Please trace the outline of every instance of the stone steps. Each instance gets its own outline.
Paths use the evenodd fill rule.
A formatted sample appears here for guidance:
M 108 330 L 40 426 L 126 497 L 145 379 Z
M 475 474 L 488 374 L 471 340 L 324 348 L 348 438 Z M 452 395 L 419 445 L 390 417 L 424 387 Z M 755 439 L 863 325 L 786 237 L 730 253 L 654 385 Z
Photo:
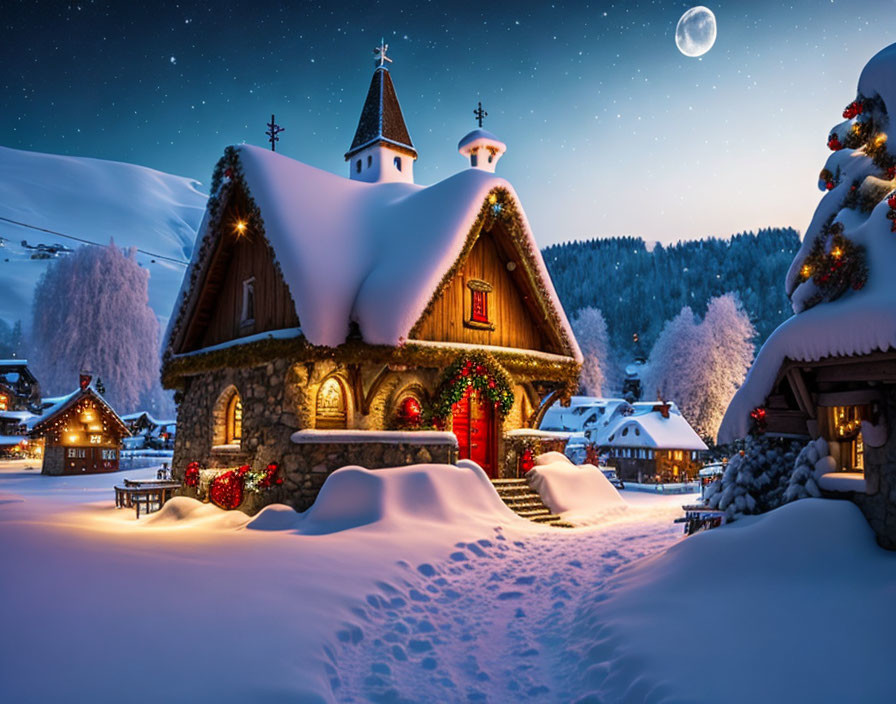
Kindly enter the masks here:
M 573 527 L 569 524 L 564 522 L 558 515 L 552 514 L 542 501 L 539 495 L 533 490 L 525 479 L 491 479 L 492 483 L 500 497 L 509 508 L 522 517 L 537 523 L 559 527 Z

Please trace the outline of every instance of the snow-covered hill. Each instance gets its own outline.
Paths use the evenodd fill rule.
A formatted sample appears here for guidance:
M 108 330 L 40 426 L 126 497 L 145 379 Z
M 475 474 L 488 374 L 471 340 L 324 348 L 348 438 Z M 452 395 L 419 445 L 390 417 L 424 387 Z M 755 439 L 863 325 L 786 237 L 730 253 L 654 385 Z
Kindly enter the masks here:
M 197 181 L 125 163 L 24 151 L 0 147 L 0 318 L 11 322 L 20 319 L 29 327 L 34 286 L 50 261 L 34 247 L 40 245 L 76 247 L 81 244 L 71 239 L 14 224 L 10 220 L 104 244 L 113 238 L 119 246 L 134 247 L 181 262 L 189 261 L 197 228 L 203 214 L 207 196 L 200 191 Z M 150 271 L 149 289 L 150 303 L 164 327 L 173 307 L 186 266 L 139 252 L 136 260 Z

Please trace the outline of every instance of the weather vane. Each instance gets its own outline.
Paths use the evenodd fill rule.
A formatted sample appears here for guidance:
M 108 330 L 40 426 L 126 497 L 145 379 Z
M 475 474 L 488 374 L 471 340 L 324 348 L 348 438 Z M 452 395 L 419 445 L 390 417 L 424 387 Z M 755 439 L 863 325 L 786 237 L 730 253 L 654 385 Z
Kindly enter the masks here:
M 481 100 L 478 104 L 478 108 L 474 110 L 474 114 L 478 122 L 479 127 L 482 128 L 483 120 L 488 114 L 482 107 Z
M 272 151 L 276 151 L 275 144 L 280 139 L 277 135 L 286 129 L 275 123 L 275 117 L 272 113 L 271 121 L 267 124 L 268 130 L 264 133 L 268 136 Z
M 380 46 L 374 48 L 373 52 L 376 57 L 377 67 L 384 67 L 386 62 L 391 63 L 392 59 L 387 56 L 388 44 L 385 44 L 383 38 L 381 38 Z

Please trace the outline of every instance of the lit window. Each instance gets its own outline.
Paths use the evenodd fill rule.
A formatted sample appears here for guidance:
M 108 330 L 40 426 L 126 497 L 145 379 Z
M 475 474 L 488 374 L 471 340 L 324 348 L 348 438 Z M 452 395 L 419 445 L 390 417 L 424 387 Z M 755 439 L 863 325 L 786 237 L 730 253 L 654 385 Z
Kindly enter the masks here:
M 255 316 L 254 285 L 255 279 L 253 277 L 243 281 L 241 317 L 240 319 L 241 325 L 248 325 L 254 323 Z
M 228 403 L 226 414 L 226 444 L 235 444 L 241 442 L 242 428 L 242 406 L 239 394 L 234 393 Z
M 403 170 L 402 169 L 402 162 L 401 158 L 396 156 L 395 158 L 394 156 L 394 162 L 395 168 L 399 171 Z
M 0 395 L 0 411 L 8 411 L 8 403 L 9 403 L 7 395 Z
M 322 383 L 317 395 L 316 418 L 316 427 L 320 429 L 343 429 L 347 427 L 346 399 L 344 387 L 340 380 L 335 377 L 330 377 Z
M 101 444 L 102 440 L 102 436 L 98 434 L 91 434 L 89 437 L 89 443 L 92 445 L 97 445 Z

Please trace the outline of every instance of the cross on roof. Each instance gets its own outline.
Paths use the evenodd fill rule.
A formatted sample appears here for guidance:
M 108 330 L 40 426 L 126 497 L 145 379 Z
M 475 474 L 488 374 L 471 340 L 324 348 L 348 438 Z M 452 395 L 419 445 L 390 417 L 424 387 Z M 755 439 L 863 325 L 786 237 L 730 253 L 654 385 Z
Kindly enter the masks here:
M 271 121 L 267 124 L 268 130 L 264 133 L 268 136 L 272 151 L 275 151 L 275 143 L 280 140 L 277 135 L 286 129 L 275 123 L 275 117 L 272 113 Z
M 473 111 L 476 118 L 478 122 L 478 125 L 481 129 L 482 127 L 484 117 L 489 114 L 482 108 L 481 100 L 478 104 L 478 108 Z
M 388 44 L 384 44 L 384 39 L 381 38 L 381 42 L 378 47 L 374 48 L 373 53 L 377 56 L 375 60 L 377 67 L 384 67 L 386 62 L 391 63 L 392 59 L 387 56 Z

